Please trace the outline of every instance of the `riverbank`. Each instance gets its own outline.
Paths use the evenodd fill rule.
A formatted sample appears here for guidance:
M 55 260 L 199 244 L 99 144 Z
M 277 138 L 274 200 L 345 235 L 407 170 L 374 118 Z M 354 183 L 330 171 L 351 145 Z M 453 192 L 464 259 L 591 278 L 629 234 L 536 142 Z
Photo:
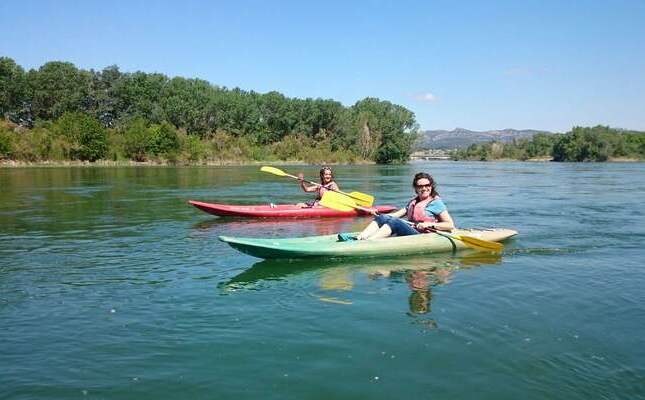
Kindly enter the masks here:
M 55 168 L 60 167 L 156 167 L 179 166 L 232 166 L 267 165 L 366 165 L 375 164 L 374 162 L 368 161 L 355 162 L 350 164 L 346 163 L 308 163 L 304 161 L 249 161 L 229 160 L 207 161 L 196 163 L 168 162 L 169 161 L 144 161 L 140 162 L 129 160 L 118 161 L 104 160 L 100 160 L 93 162 L 76 160 L 60 161 L 44 161 L 32 162 L 12 160 L 0 160 L 0 168 L 27 168 L 32 167 L 36 168 L 49 167 Z
M 372 161 L 362 161 L 350 163 L 339 163 L 335 162 L 327 163 L 310 163 L 300 160 L 295 161 L 291 160 L 287 161 L 252 161 L 230 160 L 203 161 L 198 163 L 176 162 L 172 162 L 159 160 L 141 161 L 141 162 L 129 160 L 114 161 L 108 160 L 100 160 L 93 162 L 76 160 L 58 161 L 43 161 L 33 162 L 14 160 L 0 160 L 0 168 L 27 168 L 32 167 L 37 168 L 50 167 L 54 168 L 63 167 L 156 167 L 179 166 L 204 166 L 208 167 L 215 166 L 235 166 L 270 165 L 367 165 L 376 164 Z M 645 160 L 635 158 L 621 157 L 610 158 L 604 162 L 614 163 L 632 163 L 645 162 Z M 553 157 L 535 157 L 521 162 L 553 162 Z M 505 158 L 482 162 L 516 162 L 521 161 L 516 159 Z M 410 160 L 410 162 L 427 162 L 427 160 Z

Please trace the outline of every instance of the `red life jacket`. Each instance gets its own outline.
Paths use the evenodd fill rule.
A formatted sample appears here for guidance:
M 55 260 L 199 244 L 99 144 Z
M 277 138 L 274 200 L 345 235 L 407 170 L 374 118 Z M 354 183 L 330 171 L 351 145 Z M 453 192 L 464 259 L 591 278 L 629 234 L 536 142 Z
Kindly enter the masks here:
M 317 200 L 323 199 L 322 198 L 323 194 L 328 190 L 332 190 L 330 189 L 334 184 L 335 186 L 335 182 L 333 181 L 332 181 L 327 184 L 318 186 L 318 195 Z
M 409 202 L 407 208 L 407 213 L 406 217 L 409 221 L 416 222 L 438 222 L 437 218 L 433 214 L 427 215 L 425 210 L 427 205 L 432 201 L 439 198 L 438 196 L 436 197 L 429 197 L 427 200 L 419 201 L 417 196 Z

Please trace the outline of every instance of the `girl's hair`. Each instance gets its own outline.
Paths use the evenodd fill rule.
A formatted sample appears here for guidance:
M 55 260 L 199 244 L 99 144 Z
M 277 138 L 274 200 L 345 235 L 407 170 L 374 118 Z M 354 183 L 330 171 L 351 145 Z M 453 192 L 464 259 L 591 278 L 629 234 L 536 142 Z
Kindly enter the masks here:
M 334 175 L 332 169 L 328 166 L 323 166 L 320 170 L 319 172 L 320 178 L 321 183 L 324 184 L 324 175 L 326 171 L 329 171 L 331 173 L 332 181 L 334 180 Z
M 420 172 L 416 174 L 415 175 L 412 182 L 412 186 L 416 189 L 416 182 L 419 180 L 424 179 L 424 178 L 429 180 L 431 187 L 431 191 L 430 196 L 435 197 L 439 195 L 436 189 L 436 183 L 431 175 L 427 173 L 423 172 Z

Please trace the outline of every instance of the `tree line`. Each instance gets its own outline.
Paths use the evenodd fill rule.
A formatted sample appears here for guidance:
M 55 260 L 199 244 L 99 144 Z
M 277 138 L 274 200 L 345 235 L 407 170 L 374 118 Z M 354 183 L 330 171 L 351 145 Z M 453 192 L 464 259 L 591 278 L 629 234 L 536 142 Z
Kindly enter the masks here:
M 117 66 L 110 66 L 100 71 L 79 69 L 71 62 L 49 61 L 39 68 L 26 71 L 11 58 L 0 58 L 0 158 L 30 161 L 61 160 L 159 160 L 175 162 L 299 160 L 309 162 L 348 162 L 371 161 L 384 164 L 408 161 L 418 129 L 414 114 L 402 106 L 374 98 L 365 98 L 348 107 L 333 99 L 289 98 L 278 92 L 261 93 L 216 86 L 206 81 L 146 72 L 123 73 Z
M 599 125 L 594 127 L 575 127 L 570 131 L 564 134 L 536 134 L 530 139 L 519 139 L 509 143 L 493 142 L 481 144 L 474 144 L 465 149 L 456 150 L 453 154 L 453 158 L 457 160 L 475 160 L 484 161 L 500 159 L 508 159 L 525 160 L 537 158 L 549 158 L 555 161 L 569 162 L 604 161 L 619 158 L 627 158 L 645 160 L 645 132 L 622 130 Z

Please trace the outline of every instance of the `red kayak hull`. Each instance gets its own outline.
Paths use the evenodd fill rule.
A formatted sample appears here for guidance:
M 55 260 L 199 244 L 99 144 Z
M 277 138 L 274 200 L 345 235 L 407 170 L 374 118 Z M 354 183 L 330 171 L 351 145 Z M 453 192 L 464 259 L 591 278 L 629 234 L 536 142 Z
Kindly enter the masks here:
M 344 217 L 371 216 L 368 213 L 356 210 L 348 211 L 339 211 L 320 206 L 307 208 L 301 208 L 295 205 L 274 205 L 273 207 L 269 205 L 236 205 L 214 204 L 190 200 L 189 203 L 201 210 L 212 215 L 261 218 L 303 218 L 326 217 Z M 371 207 L 382 213 L 387 213 L 396 210 L 397 207 L 385 205 Z

